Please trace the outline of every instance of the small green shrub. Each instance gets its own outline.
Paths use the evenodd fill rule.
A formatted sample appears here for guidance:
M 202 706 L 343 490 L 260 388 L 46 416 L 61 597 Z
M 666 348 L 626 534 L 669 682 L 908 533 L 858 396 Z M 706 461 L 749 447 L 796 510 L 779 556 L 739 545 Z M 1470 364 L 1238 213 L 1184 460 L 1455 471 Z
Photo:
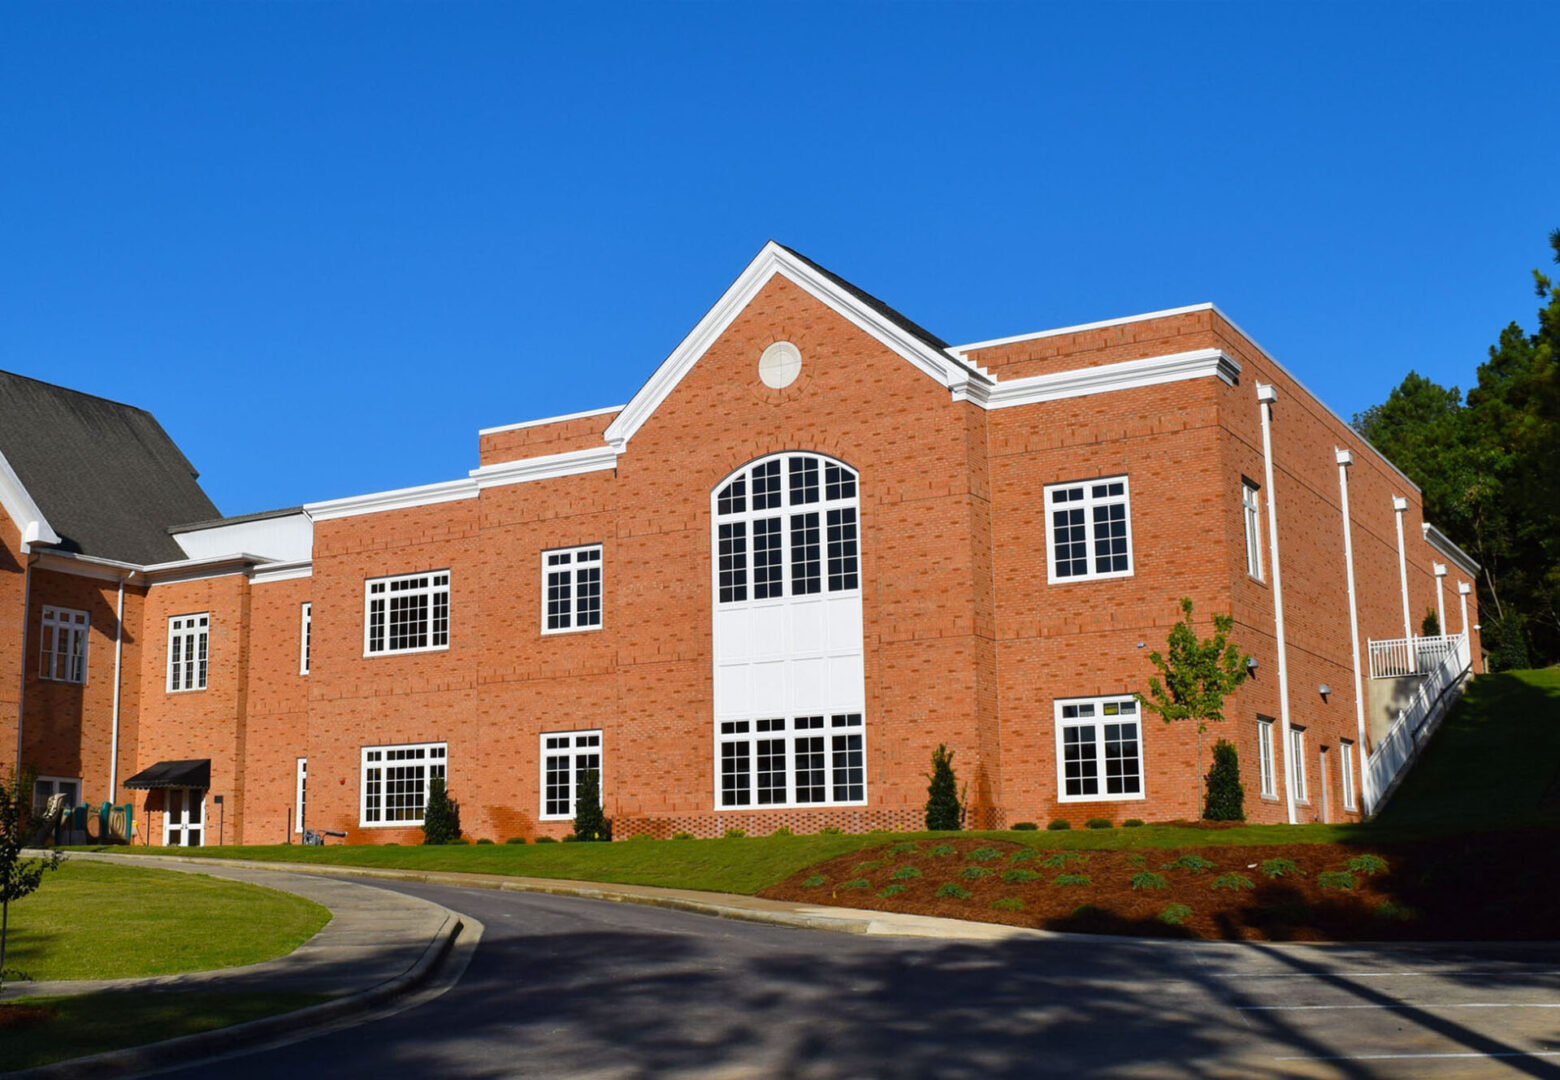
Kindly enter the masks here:
M 1353 874 L 1346 871 L 1341 872 L 1323 872 L 1318 875 L 1317 883 L 1320 888 L 1326 890 L 1350 891 L 1355 889 L 1357 882 Z
M 781 826 L 769 834 L 773 837 L 789 837 L 794 835 L 793 831 L 787 826 Z
M 505 842 L 506 844 L 515 845 L 522 845 L 528 842 L 526 837 L 522 836 L 509 837 Z
M 990 906 L 994 909 L 1013 912 L 1021 911 L 1025 909 L 1025 901 L 1017 897 L 1007 897 L 993 901 Z
M 567 843 L 574 843 L 582 841 L 579 836 L 572 834 L 567 834 L 561 838 L 560 842 Z
M 871 883 L 865 879 L 854 879 L 839 886 L 840 889 L 844 890 L 865 889 L 871 887 Z
M 1418 910 L 1406 904 L 1401 904 L 1389 899 L 1380 903 L 1373 911 L 1376 916 L 1387 920 L 1406 923 L 1415 920 L 1419 915 Z
M 1192 917 L 1193 911 L 1189 906 L 1182 904 L 1170 904 L 1159 913 L 1157 917 L 1159 921 L 1172 926 L 1178 926 L 1183 924 Z
M 987 847 L 983 847 L 974 850 L 967 853 L 966 858 L 972 860 L 982 862 L 994 860 L 1001 857 L 1001 852 L 996 849 Z
M 969 899 L 972 895 L 970 891 L 952 882 L 940 886 L 935 895 L 939 898 Z
M 1087 861 L 1087 856 L 1073 852 L 1058 852 L 1041 861 L 1040 865 L 1047 868 L 1061 868 L 1075 864 L 1081 864 Z
M 1069 915 L 1073 918 L 1082 920 L 1106 916 L 1108 912 L 1094 904 L 1086 903 L 1073 908 Z
M 803 881 L 802 886 L 808 888 L 813 888 L 821 886 L 825 884 L 826 880 L 824 876 L 817 874 L 813 874 Z
M 904 892 L 907 887 L 902 884 L 890 884 L 878 891 L 877 895 L 882 898 L 889 898 Z
M 1039 827 L 1037 823 L 1031 822 L 1018 822 L 1011 827 L 1013 831 L 1037 831 Z
M 724 833 L 724 837 L 728 839 L 744 838 L 747 835 L 745 830 L 738 828 L 727 828 Z
M 1065 831 L 1071 829 L 1071 823 L 1066 819 L 1053 819 L 1048 823 L 1046 827 L 1048 831 Z
M 944 857 L 956 854 L 956 848 L 950 844 L 939 844 L 930 849 L 929 854 L 936 857 Z
M 1152 889 L 1157 890 L 1167 888 L 1168 883 L 1165 877 L 1159 874 L 1145 871 L 1133 875 L 1130 881 L 1130 887 L 1134 890 Z
M 1088 875 L 1080 874 L 1072 874 L 1064 873 L 1054 878 L 1052 884 L 1058 886 L 1066 887 L 1075 886 L 1083 886 L 1091 883 L 1091 879 Z
M 672 837 L 673 840 L 690 840 L 694 839 L 694 835 L 689 832 L 682 831 L 678 832 L 675 832 Z
M 1033 849 L 1026 848 L 1010 854 L 1007 860 L 1014 863 L 1022 863 L 1038 858 L 1039 852 Z
M 1002 876 L 1003 881 L 1012 884 L 1018 884 L 1025 883 L 1039 879 L 1042 875 L 1033 870 L 1021 868 L 1006 870 Z
M 653 842 L 656 838 L 652 835 L 648 833 L 640 833 L 626 838 L 630 842 Z
M 476 840 L 476 845 L 491 845 L 495 843 L 491 838 L 483 837 Z
M 600 768 L 591 768 L 578 773 L 575 797 L 575 817 L 573 823 L 573 832 L 576 839 L 582 842 L 605 842 L 611 840 L 611 825 L 605 816 L 601 799 Z
M 1210 888 L 1216 890 L 1227 890 L 1231 891 L 1252 890 L 1255 886 L 1251 878 L 1243 874 L 1237 873 L 1227 873 L 1219 876 L 1212 883 Z
M 925 806 L 925 826 L 928 831 L 951 831 L 961 829 L 964 816 L 964 808 L 960 802 L 955 774 L 952 765 L 954 753 L 940 744 L 932 753 L 932 771 L 929 775 L 928 800 Z
M 1194 854 L 1188 854 L 1168 863 L 1162 865 L 1160 869 L 1186 869 L 1198 874 L 1210 869 L 1216 868 L 1216 864 L 1201 856 Z
M 535 839 L 534 843 L 538 844 L 551 843 L 556 843 L 558 842 L 556 838 L 549 836 L 540 836 Z
M 910 880 L 922 876 L 922 872 L 915 866 L 908 865 L 897 868 L 890 876 L 891 880 L 898 881 Z
M 960 875 L 967 880 L 976 880 L 994 875 L 994 871 L 984 867 L 975 866 L 965 868 Z
M 1218 739 L 1213 750 L 1213 762 L 1206 779 L 1206 793 L 1204 818 L 1213 821 L 1244 821 L 1246 817 L 1244 807 L 1244 788 L 1241 782 L 1236 746 L 1223 739 Z
M 890 854 L 898 856 L 918 853 L 919 849 L 917 844 L 913 842 L 903 842 L 896 845 L 890 849 Z
M 1347 866 L 1349 871 L 1370 876 L 1386 872 L 1390 869 L 1387 861 L 1379 856 L 1372 854 L 1365 854 L 1349 859 Z
M 1123 821 L 1122 828 L 1139 828 L 1144 826 L 1145 823 L 1142 819 L 1130 818 Z
M 430 781 L 424 809 L 424 821 L 422 827 L 425 845 L 440 845 L 454 843 L 461 835 L 459 804 L 448 796 L 445 779 L 441 777 L 435 777 Z
M 859 863 L 853 868 L 853 872 L 859 873 L 863 873 L 878 869 L 884 865 L 884 860 L 870 860 Z
M 830 826 L 819 829 L 819 833 L 825 835 L 840 835 L 842 831 L 839 827 Z
M 1305 877 L 1306 873 L 1291 860 L 1283 858 L 1276 858 L 1262 861 L 1260 868 L 1262 873 L 1269 878 L 1296 877 Z
M 1085 823 L 1085 828 L 1095 830 L 1114 828 L 1114 824 L 1110 819 L 1100 818 L 1090 818 Z
M 1145 866 L 1147 861 L 1146 856 L 1141 853 L 1135 852 L 1127 854 L 1126 858 L 1127 863 L 1134 866 Z

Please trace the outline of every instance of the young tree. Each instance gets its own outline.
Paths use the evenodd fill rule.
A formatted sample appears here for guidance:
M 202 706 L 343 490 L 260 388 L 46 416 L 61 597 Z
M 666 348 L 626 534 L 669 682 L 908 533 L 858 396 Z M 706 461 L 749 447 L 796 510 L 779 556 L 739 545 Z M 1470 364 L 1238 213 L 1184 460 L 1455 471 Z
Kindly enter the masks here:
M 458 803 L 448 796 L 445 778 L 436 776 L 430 783 L 427 801 L 425 805 L 423 829 L 425 845 L 439 845 L 452 843 L 460 838 L 461 832 Z
M 1246 817 L 1244 809 L 1244 787 L 1240 779 L 1238 755 L 1235 745 L 1223 739 L 1218 739 L 1213 751 L 1213 764 L 1206 779 L 1207 793 L 1203 818 L 1212 821 L 1244 821 Z
M 1420 630 L 1421 636 L 1430 637 L 1441 635 L 1442 631 L 1436 609 L 1428 609 L 1422 622 Z
M 31 894 L 40 886 L 44 872 L 58 868 L 62 858 L 58 851 L 43 859 L 23 859 L 22 855 L 32 826 L 31 799 L 33 776 L 31 769 L 25 769 L 19 773 L 13 770 L 0 774 L 0 987 L 4 980 L 10 904 Z
M 955 775 L 952 766 L 953 753 L 941 743 L 932 755 L 932 771 L 929 777 L 928 800 L 925 811 L 926 828 L 930 831 L 953 831 L 962 828 L 963 810 L 960 802 Z
M 1233 616 L 1218 613 L 1213 616 L 1214 635 L 1200 640 L 1192 626 L 1193 600 L 1183 597 L 1179 602 L 1184 617 L 1172 627 L 1168 636 L 1168 656 L 1156 650 L 1147 655 L 1160 674 L 1150 679 L 1148 695 L 1135 694 L 1145 710 L 1157 713 L 1166 722 L 1191 721 L 1196 723 L 1198 735 L 1197 772 L 1201 773 L 1202 737 L 1209 723 L 1223 720 L 1223 701 L 1249 676 L 1248 659 L 1228 638 L 1233 626 Z
M 589 842 L 610 840 L 610 826 L 605 818 L 600 796 L 599 770 L 587 769 L 579 775 L 575 797 L 574 834 L 577 840 Z

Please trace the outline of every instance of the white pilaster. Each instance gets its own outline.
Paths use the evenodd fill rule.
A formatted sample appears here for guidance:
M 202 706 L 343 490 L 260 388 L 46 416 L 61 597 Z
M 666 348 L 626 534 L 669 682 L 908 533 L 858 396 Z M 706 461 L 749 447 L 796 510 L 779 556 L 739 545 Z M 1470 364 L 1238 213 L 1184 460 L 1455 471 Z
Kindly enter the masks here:
M 1294 795 L 1295 763 L 1291 761 L 1291 727 L 1288 686 L 1287 658 L 1282 585 L 1271 434 L 1272 404 L 1277 400 L 1274 386 L 1257 383 L 1256 388 L 1261 413 L 1270 558 L 1272 566 L 1272 589 L 1274 604 L 1283 758 L 1285 765 L 1285 798 L 1288 824 L 1297 822 Z

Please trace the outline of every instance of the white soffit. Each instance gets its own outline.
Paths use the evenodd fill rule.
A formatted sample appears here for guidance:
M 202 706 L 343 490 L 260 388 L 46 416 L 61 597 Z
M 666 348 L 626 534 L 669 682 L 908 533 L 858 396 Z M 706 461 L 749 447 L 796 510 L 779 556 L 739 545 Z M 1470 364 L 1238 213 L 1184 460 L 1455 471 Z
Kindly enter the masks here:
M 22 553 L 28 552 L 33 543 L 58 544 L 62 540 L 54 531 L 4 456 L 0 453 L 0 503 L 17 527 L 20 537 Z
M 1436 550 L 1440 552 L 1467 574 L 1476 577 L 1480 570 L 1480 564 L 1473 559 L 1438 528 L 1429 522 L 1422 522 L 1422 531 L 1425 541 Z

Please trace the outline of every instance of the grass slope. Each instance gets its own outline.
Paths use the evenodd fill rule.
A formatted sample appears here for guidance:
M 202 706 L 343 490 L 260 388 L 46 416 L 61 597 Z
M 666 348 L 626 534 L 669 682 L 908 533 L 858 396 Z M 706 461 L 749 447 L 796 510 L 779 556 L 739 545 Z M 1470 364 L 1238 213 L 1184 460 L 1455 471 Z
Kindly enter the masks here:
M 259 962 L 289 953 L 329 922 L 329 910 L 301 897 L 257 886 L 192 874 L 68 859 L 60 869 L 46 876 L 37 893 L 11 905 L 7 981 L 16 973 L 32 980 L 119 978 L 204 970 Z

